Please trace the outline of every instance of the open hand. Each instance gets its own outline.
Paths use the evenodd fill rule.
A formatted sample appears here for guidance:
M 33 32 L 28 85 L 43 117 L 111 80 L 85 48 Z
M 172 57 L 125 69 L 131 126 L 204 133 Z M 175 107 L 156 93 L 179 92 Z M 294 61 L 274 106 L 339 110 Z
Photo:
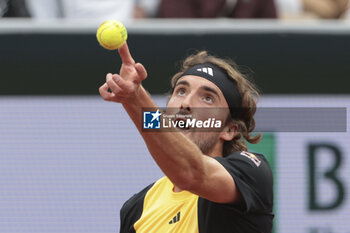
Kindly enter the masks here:
M 138 63 L 135 64 L 135 62 L 130 53 L 126 42 L 118 51 L 122 60 L 122 65 L 119 74 L 114 74 L 108 73 L 106 76 L 106 82 L 99 89 L 100 94 L 104 100 L 109 101 L 121 103 L 125 103 L 129 101 L 133 101 L 137 97 L 139 92 L 141 88 L 141 82 L 147 77 L 147 73 L 145 69 L 142 64 Z

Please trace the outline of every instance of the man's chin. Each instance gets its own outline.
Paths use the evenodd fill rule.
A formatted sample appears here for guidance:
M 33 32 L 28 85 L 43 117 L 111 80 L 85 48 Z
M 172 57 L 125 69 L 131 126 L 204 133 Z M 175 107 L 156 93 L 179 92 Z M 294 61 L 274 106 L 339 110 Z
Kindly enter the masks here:
M 178 131 L 184 134 L 185 135 L 189 135 L 191 132 L 192 131 L 188 129 L 184 129 L 178 128 Z

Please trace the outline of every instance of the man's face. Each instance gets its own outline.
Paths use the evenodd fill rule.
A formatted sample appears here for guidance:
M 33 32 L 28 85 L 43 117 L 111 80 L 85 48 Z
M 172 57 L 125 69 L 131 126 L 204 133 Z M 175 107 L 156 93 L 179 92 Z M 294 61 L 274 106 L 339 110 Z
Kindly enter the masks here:
M 189 75 L 180 78 L 177 82 L 172 95 L 169 100 L 167 107 L 167 114 L 173 114 L 190 115 L 192 119 L 195 118 L 195 119 L 204 121 L 210 118 L 213 118 L 222 122 L 222 126 L 224 126 L 229 113 L 228 105 L 220 89 L 213 83 L 206 79 L 197 76 Z M 201 150 L 205 154 L 210 154 L 220 141 L 220 132 L 214 129 L 198 130 L 179 129 L 182 133 L 194 142 Z

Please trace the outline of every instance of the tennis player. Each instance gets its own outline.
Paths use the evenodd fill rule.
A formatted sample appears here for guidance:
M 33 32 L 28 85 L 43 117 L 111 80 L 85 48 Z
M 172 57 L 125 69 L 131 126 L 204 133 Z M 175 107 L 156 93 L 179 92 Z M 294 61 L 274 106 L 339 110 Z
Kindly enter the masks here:
M 232 62 L 209 55 L 204 51 L 190 56 L 184 61 L 182 69 L 172 77 L 173 90 L 166 108 L 177 109 L 179 113 L 190 113 L 194 118 L 205 119 L 204 112 L 196 110 L 204 108 L 224 124 L 220 131 L 193 131 L 183 127 L 169 133 L 164 130 L 149 132 L 143 130 L 141 108 L 158 108 L 141 83 L 148 76 L 145 68 L 139 63 L 135 63 L 126 44 L 118 50 L 123 62 L 119 74 L 107 74 L 106 81 L 99 90 L 104 100 L 121 103 L 138 129 L 144 140 L 152 157 L 163 172 L 165 176 L 133 196 L 121 208 L 121 233 L 247 233 L 256 232 L 271 233 L 273 218 L 273 181 L 271 169 L 264 156 L 260 154 L 247 152 L 246 141 L 257 144 L 260 140 L 260 135 L 252 136 L 251 133 L 255 127 L 254 114 L 256 110 L 256 100 L 258 93 L 253 84 L 240 73 Z

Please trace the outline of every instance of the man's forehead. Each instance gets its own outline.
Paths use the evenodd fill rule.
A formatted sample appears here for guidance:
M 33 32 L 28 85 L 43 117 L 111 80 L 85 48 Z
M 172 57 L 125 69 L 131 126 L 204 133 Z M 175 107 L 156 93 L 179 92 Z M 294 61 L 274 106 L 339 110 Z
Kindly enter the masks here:
M 217 86 L 212 82 L 202 77 L 193 75 L 186 75 L 178 79 L 175 85 L 176 86 L 179 84 L 187 85 L 192 86 L 199 86 L 199 87 L 204 85 L 213 88 L 217 91 L 223 96 L 223 95 L 219 87 Z

